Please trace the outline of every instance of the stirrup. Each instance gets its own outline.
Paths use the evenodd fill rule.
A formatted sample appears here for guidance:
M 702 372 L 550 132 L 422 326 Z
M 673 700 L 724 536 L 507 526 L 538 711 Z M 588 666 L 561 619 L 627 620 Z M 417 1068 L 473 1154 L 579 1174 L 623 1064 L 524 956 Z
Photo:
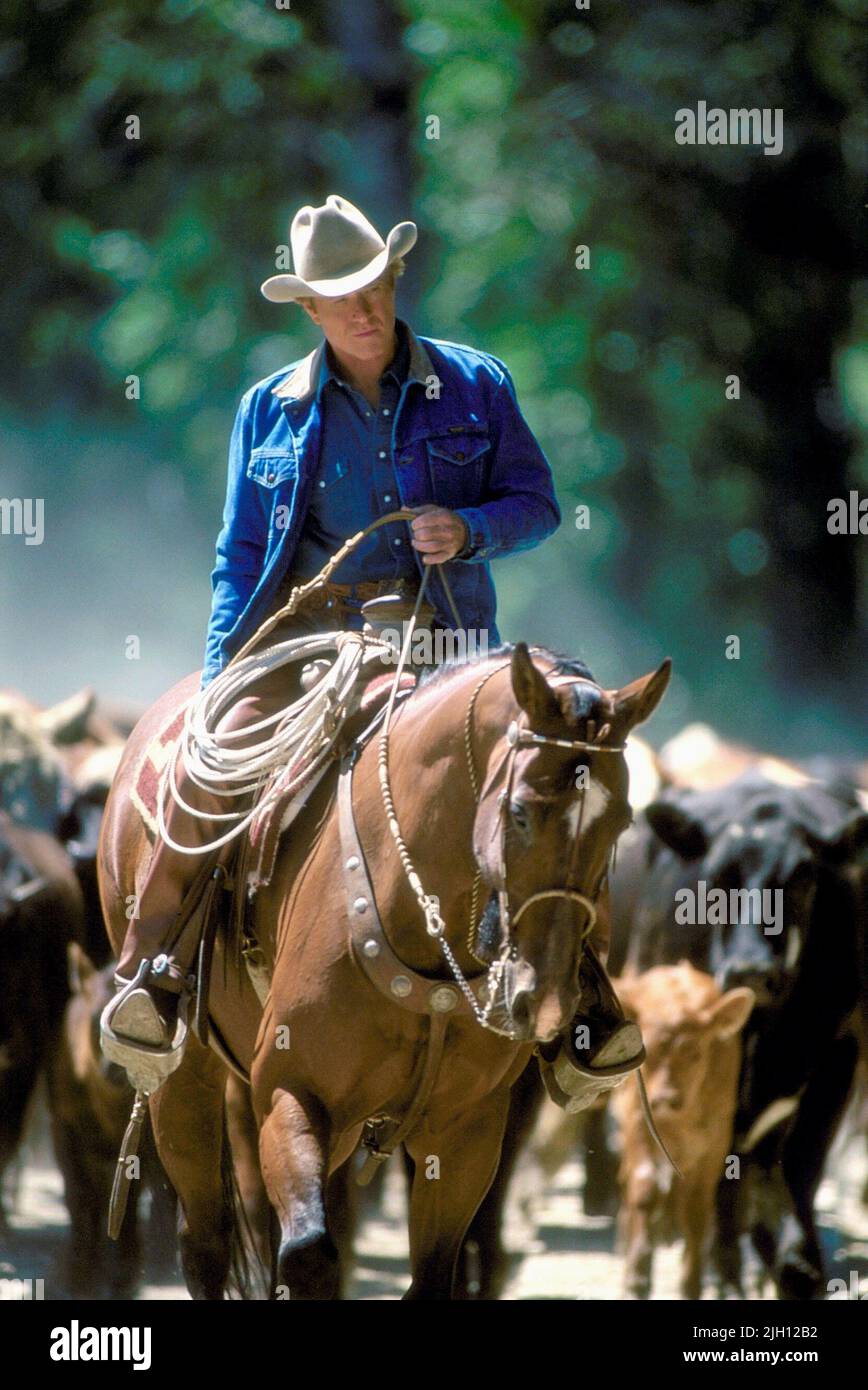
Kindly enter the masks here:
M 100 1017 L 100 1043 L 103 1056 L 124 1068 L 134 1089 L 150 1095 L 175 1071 L 182 1061 L 187 1032 L 187 1008 L 189 997 L 188 988 L 181 991 L 174 1035 L 170 1043 L 153 1045 L 130 1038 L 116 1032 L 113 1025 L 118 1008 L 137 991 L 149 998 L 143 985 L 151 971 L 152 961 L 143 959 L 132 981 L 122 981 L 123 987 L 105 1007 Z
M 541 1075 L 550 1099 L 568 1113 L 577 1113 L 587 1108 L 600 1096 L 621 1083 L 627 1075 L 637 1070 L 645 1060 L 646 1054 L 640 1031 L 635 1023 L 624 1021 L 602 1046 L 598 1054 L 604 1065 L 590 1066 L 581 1062 L 562 1038 L 558 1040 L 558 1049 L 553 1057 L 545 1057 L 541 1048 L 537 1053 Z
M 618 1036 L 613 1038 L 615 1055 L 621 1052 L 626 1055 L 606 1066 L 587 1066 L 572 1055 L 572 1051 L 562 1040 L 558 1040 L 558 1052 L 549 1058 L 543 1054 L 543 1049 L 537 1047 L 537 1061 L 540 1065 L 540 1072 L 549 1099 L 571 1116 L 585 1110 L 597 1099 L 620 1084 L 631 1072 L 635 1072 L 645 1060 L 645 1047 L 635 1023 L 625 1023 L 618 1031 Z

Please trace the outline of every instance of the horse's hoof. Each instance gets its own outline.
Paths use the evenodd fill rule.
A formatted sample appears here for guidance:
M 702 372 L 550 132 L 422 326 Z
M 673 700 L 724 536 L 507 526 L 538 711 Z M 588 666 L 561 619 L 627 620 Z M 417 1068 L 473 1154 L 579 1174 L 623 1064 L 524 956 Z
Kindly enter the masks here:
M 819 1296 L 823 1285 L 823 1275 L 817 1264 L 802 1252 L 792 1252 L 786 1256 L 779 1266 L 776 1280 L 779 1298 L 783 1301 L 811 1301 Z
M 285 1287 L 293 1301 L 310 1300 L 319 1301 L 340 1298 L 341 1281 L 340 1255 L 328 1232 L 320 1231 L 292 1241 L 286 1240 L 281 1241 L 278 1257 L 278 1285 Z

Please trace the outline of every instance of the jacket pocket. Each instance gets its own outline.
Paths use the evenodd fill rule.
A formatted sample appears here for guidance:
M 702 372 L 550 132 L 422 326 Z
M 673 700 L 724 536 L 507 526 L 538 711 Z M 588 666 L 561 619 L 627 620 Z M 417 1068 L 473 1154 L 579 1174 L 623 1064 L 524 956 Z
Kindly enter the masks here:
M 476 432 L 460 432 L 456 430 L 443 435 L 428 438 L 426 442 L 430 462 L 434 468 L 454 467 L 463 468 L 473 464 L 480 464 L 483 457 L 490 449 L 490 440 L 487 434 Z
M 252 450 L 247 469 L 247 476 L 266 489 L 274 488 L 290 479 L 297 479 L 298 464 L 294 449 L 278 449 L 262 446 Z
M 482 499 L 485 480 L 491 456 L 491 442 L 487 432 L 453 428 L 451 431 L 429 437 L 425 440 L 431 488 L 435 502 L 452 510 L 460 507 L 477 505 Z

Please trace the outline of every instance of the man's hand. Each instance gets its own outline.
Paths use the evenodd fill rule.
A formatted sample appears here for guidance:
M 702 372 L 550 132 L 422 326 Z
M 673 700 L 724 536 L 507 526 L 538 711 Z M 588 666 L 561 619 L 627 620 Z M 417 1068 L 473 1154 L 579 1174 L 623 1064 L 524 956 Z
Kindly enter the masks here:
M 462 517 L 448 509 L 431 504 L 426 504 L 411 509 L 417 514 L 411 525 L 413 547 L 419 552 L 424 564 L 438 564 L 450 560 L 463 550 L 469 538 L 467 525 Z

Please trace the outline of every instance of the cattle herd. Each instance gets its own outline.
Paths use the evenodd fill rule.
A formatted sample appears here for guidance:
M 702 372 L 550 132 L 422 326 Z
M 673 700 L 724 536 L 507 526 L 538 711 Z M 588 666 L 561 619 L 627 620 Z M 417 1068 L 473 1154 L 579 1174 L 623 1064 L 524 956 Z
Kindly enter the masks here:
M 815 1220 L 815 1198 L 834 1140 L 845 1125 L 865 1138 L 868 1102 L 868 765 L 815 760 L 792 764 L 726 743 L 704 726 L 691 726 L 657 753 L 634 739 L 630 759 L 634 824 L 620 842 L 608 900 L 609 967 L 626 1011 L 641 1027 L 647 1051 L 643 1077 L 663 1151 L 647 1125 L 634 1077 L 581 1115 L 566 1115 L 545 1099 L 535 1061 L 516 1084 L 500 1170 L 468 1234 L 462 1293 L 487 1299 L 504 1293 L 508 1264 L 501 1236 L 512 1184 L 546 1185 L 566 1159 L 583 1159 L 585 1212 L 615 1219 L 626 1298 L 651 1297 L 655 1246 L 682 1241 L 681 1293 L 684 1298 L 769 1296 L 801 1301 L 825 1296 L 827 1274 Z M 15 1205 L 15 1173 L 36 1091 L 45 1096 L 69 1220 L 53 1283 L 66 1297 L 132 1297 L 142 1279 L 175 1268 L 175 1201 L 152 1145 L 144 1144 L 139 1192 L 148 1192 L 147 1268 L 137 1228 L 135 1201 L 117 1245 L 104 1235 L 108 1197 L 131 1099 L 124 1075 L 100 1057 L 97 1018 L 112 989 L 112 967 L 96 890 L 95 858 L 101 811 L 132 720 L 101 708 L 87 690 L 47 711 L 12 692 L 0 693 L 0 1268 L 4 1230 Z M 242 1137 L 248 1119 L 235 1081 L 229 1099 L 230 1132 Z M 239 1186 L 256 1145 L 240 1142 Z

